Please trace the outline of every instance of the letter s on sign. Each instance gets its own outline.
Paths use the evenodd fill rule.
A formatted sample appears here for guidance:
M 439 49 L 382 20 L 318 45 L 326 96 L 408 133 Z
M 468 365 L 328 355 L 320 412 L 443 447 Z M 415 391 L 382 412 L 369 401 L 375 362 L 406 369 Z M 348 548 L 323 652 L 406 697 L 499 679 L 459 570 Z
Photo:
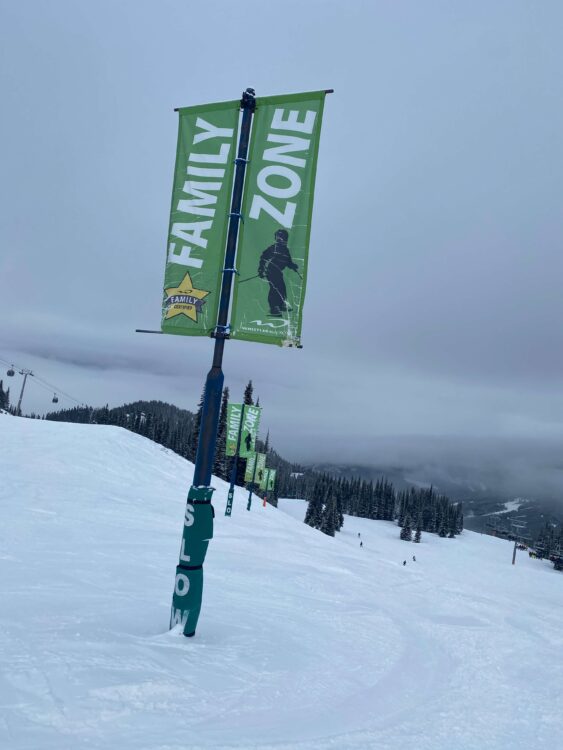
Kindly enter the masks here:
M 193 525 L 194 521 L 194 513 L 195 511 L 194 506 L 188 503 L 186 506 L 184 526 L 189 527 Z

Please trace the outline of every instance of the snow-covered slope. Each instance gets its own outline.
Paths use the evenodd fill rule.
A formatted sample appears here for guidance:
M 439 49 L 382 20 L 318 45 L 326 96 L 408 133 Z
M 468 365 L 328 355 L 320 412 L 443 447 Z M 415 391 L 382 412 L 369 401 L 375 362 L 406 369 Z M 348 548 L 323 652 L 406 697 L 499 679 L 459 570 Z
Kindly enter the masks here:
M 62 424 L 11 418 L 0 420 L 0 747 L 12 750 L 60 750 L 89 748 L 115 750 L 191 750 L 214 748 L 290 750 L 478 750 L 561 746 L 563 726 L 560 698 L 563 681 L 562 575 L 520 553 L 516 567 L 510 565 L 511 544 L 466 532 L 457 541 L 424 536 L 422 545 L 402 543 L 394 524 L 347 518 L 342 533 L 332 540 L 285 513 L 289 500 L 277 510 L 256 501 L 248 514 L 245 493 L 237 492 L 232 519 L 223 517 L 226 484 L 216 481 L 217 524 L 205 567 L 204 604 L 196 638 L 190 640 L 166 631 L 191 464 L 146 439 L 113 427 Z

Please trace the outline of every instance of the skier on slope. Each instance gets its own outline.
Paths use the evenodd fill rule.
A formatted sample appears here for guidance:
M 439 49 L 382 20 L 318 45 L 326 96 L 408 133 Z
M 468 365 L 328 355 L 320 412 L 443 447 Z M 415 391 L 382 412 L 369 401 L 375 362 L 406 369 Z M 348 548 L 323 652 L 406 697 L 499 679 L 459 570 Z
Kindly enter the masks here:
M 292 260 L 287 244 L 288 232 L 283 229 L 278 229 L 275 233 L 275 243 L 262 252 L 259 263 L 258 276 L 267 280 L 269 284 L 268 302 L 271 316 L 280 317 L 282 313 L 290 309 L 287 304 L 287 292 L 283 274 L 285 267 L 298 273 L 298 266 Z
M 403 566 L 406 566 L 406 560 L 403 561 Z

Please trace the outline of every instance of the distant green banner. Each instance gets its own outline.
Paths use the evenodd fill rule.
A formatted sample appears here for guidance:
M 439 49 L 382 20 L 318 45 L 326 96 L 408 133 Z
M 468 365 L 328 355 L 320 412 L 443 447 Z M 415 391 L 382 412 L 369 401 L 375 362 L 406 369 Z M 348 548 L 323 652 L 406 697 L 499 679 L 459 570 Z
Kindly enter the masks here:
M 232 188 L 240 105 L 239 100 L 179 109 L 179 127 L 167 250 L 161 329 L 164 333 L 190 335 L 209 335 L 216 325 L 224 260 L 226 237 Z
M 269 491 L 273 491 L 275 486 L 276 472 L 277 471 L 273 469 L 269 469 L 268 474 L 268 479 L 267 490 Z
M 261 478 L 259 482 L 259 488 L 262 490 L 267 490 L 268 486 L 269 469 L 268 468 L 264 468 L 262 472 L 262 474 Z
M 243 404 L 228 403 L 227 408 L 227 421 L 226 444 L 226 456 L 235 456 L 237 451 L 238 436 L 243 408 Z
M 255 483 L 261 484 L 263 480 L 266 470 L 266 453 L 257 453 L 257 462 L 255 479 Z
M 247 458 L 245 470 L 244 481 L 246 483 L 252 483 L 254 479 L 256 464 L 256 453 L 250 453 Z
M 247 459 L 244 481 L 248 483 L 254 482 L 260 484 L 264 474 L 266 458 L 266 454 L 262 453 L 252 453 Z
M 239 454 L 242 458 L 247 458 L 250 454 L 254 452 L 256 439 L 258 434 L 261 410 L 261 407 L 250 405 L 244 405 L 243 421 L 241 439 Z
M 316 167 L 325 91 L 258 98 L 254 117 L 248 167 L 246 172 L 242 212 L 245 222 L 241 224 L 236 261 L 238 273 L 235 277 L 230 336 L 235 338 L 287 346 L 300 346 Z

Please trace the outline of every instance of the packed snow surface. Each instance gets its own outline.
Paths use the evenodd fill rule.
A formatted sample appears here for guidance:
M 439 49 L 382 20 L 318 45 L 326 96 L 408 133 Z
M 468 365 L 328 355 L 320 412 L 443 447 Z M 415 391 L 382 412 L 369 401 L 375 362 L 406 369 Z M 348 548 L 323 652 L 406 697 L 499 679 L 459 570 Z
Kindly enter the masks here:
M 227 485 L 216 480 L 216 533 L 205 564 L 204 605 L 195 639 L 166 631 L 191 464 L 150 441 L 115 427 L 55 423 L 4 417 L 0 419 L 0 747 L 9 750 L 60 750 L 88 748 L 114 750 L 202 750 L 206 748 L 293 750 L 496 750 L 563 746 L 561 691 L 563 683 L 563 575 L 520 552 L 513 568 L 510 543 L 469 532 L 454 541 L 424 534 L 420 545 L 399 541 L 397 525 L 346 517 L 343 531 L 334 540 L 302 524 L 303 501 L 282 500 L 279 510 L 256 501 L 247 513 L 245 492 L 237 491 L 232 518 L 223 517 Z
M 510 501 L 505 502 L 503 510 L 493 512 L 485 515 L 498 515 L 518 511 L 521 506 L 526 502 L 520 498 L 515 499 Z

